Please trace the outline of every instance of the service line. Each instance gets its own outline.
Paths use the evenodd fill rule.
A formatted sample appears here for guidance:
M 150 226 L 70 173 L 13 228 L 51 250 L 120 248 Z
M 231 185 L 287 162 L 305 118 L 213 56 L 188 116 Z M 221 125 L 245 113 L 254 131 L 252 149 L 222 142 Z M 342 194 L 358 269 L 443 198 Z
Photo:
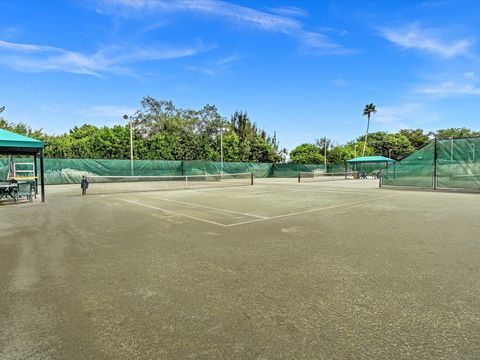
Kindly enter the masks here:
M 229 213 L 249 217 L 254 217 L 260 219 L 268 219 L 268 217 L 252 214 L 239 212 L 226 209 L 211 207 L 198 204 L 191 203 L 174 200 L 162 198 L 159 198 L 159 200 L 181 204 L 189 206 L 194 207 L 202 208 L 219 212 Z
M 140 206 L 157 210 L 167 213 L 173 214 L 179 216 L 188 218 L 207 223 L 213 224 L 219 226 L 225 227 L 228 225 L 222 224 L 217 222 L 199 218 L 174 211 L 169 210 L 158 207 L 145 204 L 136 201 L 124 199 L 117 199 L 119 200 L 133 204 Z M 264 220 L 262 219 L 257 219 L 260 220 Z

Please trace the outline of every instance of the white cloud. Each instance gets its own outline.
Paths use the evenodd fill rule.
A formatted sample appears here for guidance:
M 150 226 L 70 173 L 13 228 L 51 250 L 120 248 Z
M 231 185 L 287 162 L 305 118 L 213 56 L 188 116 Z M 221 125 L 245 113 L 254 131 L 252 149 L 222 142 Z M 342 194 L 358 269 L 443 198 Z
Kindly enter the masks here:
M 261 11 L 251 8 L 218 0 L 138 0 L 104 0 L 99 3 L 101 13 L 112 13 L 124 16 L 143 16 L 147 12 L 163 16 L 168 12 L 192 12 L 215 17 L 242 25 L 245 25 L 266 31 L 281 33 L 296 38 L 301 42 L 303 46 L 318 50 L 323 54 L 352 54 L 351 50 L 345 48 L 341 45 L 334 42 L 324 35 L 316 32 L 310 32 L 304 29 L 304 24 L 291 16 L 297 16 L 301 9 L 293 8 L 283 8 L 283 14 Z M 285 14 L 286 10 L 290 14 Z
M 192 71 L 201 73 L 205 75 L 211 76 L 215 76 L 218 74 L 217 70 L 213 68 L 205 67 L 193 66 L 193 65 L 191 66 L 187 66 L 187 69 Z
M 199 66 L 193 65 L 187 67 L 187 69 L 192 71 L 199 72 L 206 75 L 211 76 L 216 76 L 220 74 L 226 70 L 235 62 L 241 59 L 240 55 L 234 54 L 229 56 L 224 57 L 217 60 L 209 63 L 203 66 Z
M 389 41 L 405 49 L 415 49 L 431 53 L 446 58 L 450 58 L 468 55 L 470 49 L 473 44 L 472 40 L 467 38 L 450 41 L 443 40 L 446 36 L 445 32 L 440 31 L 437 29 L 432 29 L 422 28 L 417 22 L 401 28 L 382 29 L 380 32 L 383 37 Z
M 31 44 L 25 44 L 9 42 L 1 40 L 0 41 L 0 48 L 17 51 L 24 52 L 46 52 L 44 51 L 53 52 L 61 51 L 63 50 L 55 47 Z
M 414 102 L 400 105 L 386 106 L 377 107 L 377 113 L 372 118 L 372 128 L 379 127 L 383 130 L 394 131 L 403 128 L 414 128 L 423 126 L 425 124 L 438 121 L 440 118 L 439 114 L 432 110 L 422 103 Z
M 283 6 L 285 7 L 270 8 L 269 10 L 274 13 L 277 14 L 285 16 L 304 17 L 308 16 L 308 12 L 303 9 L 297 7 L 291 6 Z
M 431 95 L 437 97 L 450 97 L 468 95 L 480 95 L 480 88 L 473 84 L 463 84 L 452 82 L 443 82 L 443 83 L 436 85 L 421 87 L 416 88 L 416 92 L 424 94 Z
M 100 49 L 92 54 L 86 54 L 55 47 L 33 44 L 7 42 L 0 40 L 0 63 L 19 71 L 36 73 L 40 72 L 55 71 L 100 76 L 104 73 L 114 73 L 128 75 L 132 75 L 132 71 L 125 66 L 128 64 L 145 61 L 158 61 L 192 56 L 212 49 L 200 43 L 192 46 L 182 47 L 153 47 L 147 48 L 133 47 L 129 48 L 123 47 L 105 47 Z

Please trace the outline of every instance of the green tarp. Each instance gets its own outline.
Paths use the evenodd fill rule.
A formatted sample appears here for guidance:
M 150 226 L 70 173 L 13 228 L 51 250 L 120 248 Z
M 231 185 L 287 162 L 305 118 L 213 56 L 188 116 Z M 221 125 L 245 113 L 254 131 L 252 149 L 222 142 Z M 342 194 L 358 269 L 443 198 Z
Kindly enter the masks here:
M 440 139 L 432 141 L 425 146 L 404 159 L 389 166 L 384 172 L 382 182 L 383 185 L 425 188 L 480 190 L 480 138 L 468 138 L 464 139 Z
M 297 177 L 299 172 L 309 172 L 317 169 L 324 170 L 324 165 L 311 165 L 287 163 L 274 164 L 270 163 L 263 163 L 215 162 L 202 160 L 184 161 L 154 160 L 133 160 L 133 175 L 144 176 L 189 175 L 217 174 L 222 173 L 232 174 L 241 173 L 252 173 L 257 177 Z M 106 160 L 84 159 L 57 159 L 47 158 L 44 160 L 45 166 L 45 179 L 47 184 L 71 184 L 80 182 L 82 175 L 96 176 L 132 176 L 131 164 L 130 160 Z M 8 158 L 0 158 L 0 179 L 5 179 L 8 172 Z M 326 171 L 331 172 L 344 171 L 344 166 L 329 165 Z M 15 158 L 15 162 L 31 162 L 33 158 L 27 159 Z

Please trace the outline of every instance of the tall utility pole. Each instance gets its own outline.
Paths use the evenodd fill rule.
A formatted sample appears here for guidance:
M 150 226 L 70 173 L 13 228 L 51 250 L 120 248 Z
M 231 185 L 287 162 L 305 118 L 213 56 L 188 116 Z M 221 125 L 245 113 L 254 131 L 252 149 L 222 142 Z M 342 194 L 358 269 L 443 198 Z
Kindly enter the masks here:
M 223 125 L 220 129 L 221 141 L 221 172 L 223 175 L 223 161 L 224 163 L 223 157 L 224 159 L 223 152 L 223 133 L 224 131 L 228 131 L 228 128 L 224 128 Z
M 129 122 L 130 134 L 130 160 L 131 172 L 131 176 L 134 176 L 133 163 L 133 131 L 131 117 Z M 129 116 L 128 115 L 124 115 L 123 118 L 124 120 L 128 120 L 129 118 Z
M 324 155 L 324 164 L 325 172 L 327 172 L 327 142 L 325 139 Z

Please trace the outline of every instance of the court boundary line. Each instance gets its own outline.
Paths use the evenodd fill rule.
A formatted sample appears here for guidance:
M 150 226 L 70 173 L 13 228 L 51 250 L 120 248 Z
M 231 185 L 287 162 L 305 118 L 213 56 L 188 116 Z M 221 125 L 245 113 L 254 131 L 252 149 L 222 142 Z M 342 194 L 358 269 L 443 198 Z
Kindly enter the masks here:
M 185 205 L 195 207 L 203 208 L 220 212 L 230 213 L 238 215 L 241 215 L 249 217 L 253 217 L 261 219 L 268 219 L 268 217 L 257 215 L 239 212 L 226 209 L 224 209 L 197 204 L 191 203 L 175 200 L 169 199 L 159 198 L 159 200 L 176 203 Z
M 170 210 L 165 209 L 158 207 L 146 204 L 136 201 L 124 199 L 117 199 L 119 200 L 140 206 L 157 210 L 167 213 L 173 214 L 182 217 L 184 217 L 211 224 L 223 227 L 231 227 L 253 223 L 266 221 L 308 213 L 319 211 L 326 210 L 348 206 L 352 206 L 377 200 L 398 196 L 398 194 L 393 194 L 391 195 L 383 196 L 370 199 L 365 199 L 357 201 L 345 203 L 337 203 L 332 205 L 300 211 L 284 214 L 274 216 L 255 219 L 234 223 L 228 224 L 224 224 L 217 222 L 200 218 L 193 216 Z
M 241 225 L 269 220 L 274 220 L 280 218 L 298 215 L 312 212 L 325 210 L 342 207 L 347 206 L 351 206 L 363 203 L 370 202 L 373 200 L 377 200 L 391 197 L 397 195 L 388 195 L 390 196 L 379 197 L 372 199 L 366 199 L 353 202 L 335 204 L 317 208 L 285 214 L 274 216 L 267 219 L 257 219 L 231 224 L 225 225 L 225 227 L 231 227 Z
M 184 217 L 211 224 L 219 226 L 226 227 L 227 225 L 216 222 L 184 214 L 174 211 L 165 209 L 158 207 L 146 204 L 131 200 L 123 199 L 119 199 L 119 200 L 140 206 L 141 206 L 161 211 L 167 213 L 173 214 L 182 217 Z M 257 219 L 260 220 L 264 220 L 262 219 Z
M 268 186 L 264 186 L 261 184 L 257 184 L 255 185 L 257 188 L 262 187 L 268 189 L 272 189 L 284 191 L 293 191 L 308 192 L 327 193 L 331 193 L 352 194 L 370 194 L 373 192 L 369 191 L 338 191 L 332 188 L 332 189 L 321 190 L 313 189 L 299 189 L 285 188 Z

